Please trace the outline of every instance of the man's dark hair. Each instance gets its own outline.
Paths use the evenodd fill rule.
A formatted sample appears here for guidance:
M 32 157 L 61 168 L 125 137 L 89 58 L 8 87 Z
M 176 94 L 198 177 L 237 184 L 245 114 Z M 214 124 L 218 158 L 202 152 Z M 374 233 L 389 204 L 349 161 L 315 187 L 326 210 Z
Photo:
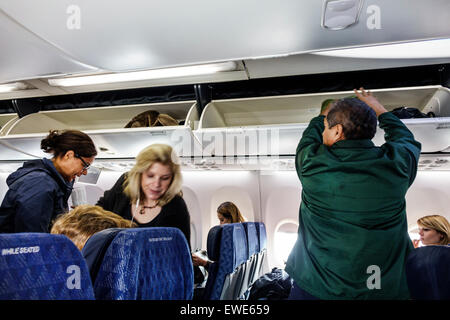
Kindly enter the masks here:
M 362 101 L 356 98 L 345 98 L 336 101 L 335 105 L 332 107 L 327 116 L 329 128 L 331 128 L 338 124 L 341 124 L 343 128 L 343 132 L 346 140 L 371 139 L 373 138 L 376 132 L 377 123 L 377 119 L 375 111 Z

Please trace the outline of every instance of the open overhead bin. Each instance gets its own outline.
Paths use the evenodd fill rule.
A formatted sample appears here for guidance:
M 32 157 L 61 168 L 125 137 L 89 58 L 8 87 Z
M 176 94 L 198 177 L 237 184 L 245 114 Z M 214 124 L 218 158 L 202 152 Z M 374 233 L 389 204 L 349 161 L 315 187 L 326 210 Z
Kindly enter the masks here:
M 199 121 L 199 114 L 194 101 L 185 101 L 181 102 L 174 102 L 91 108 L 51 111 L 47 111 L 30 114 L 16 121 L 0 139 L 1 148 L 10 148 L 0 155 L 0 160 L 25 160 L 30 158 L 47 156 L 40 148 L 40 140 L 48 134 L 49 130 L 76 129 L 87 133 L 93 140 L 97 148 L 99 159 L 126 158 L 133 158 L 145 147 L 154 143 L 164 143 L 173 146 L 178 155 L 183 157 L 190 156 L 200 147 L 192 133 Z M 124 128 L 129 121 L 138 114 L 149 110 L 153 110 L 170 116 L 182 124 L 178 125 L 168 126 Z
M 202 144 L 204 156 L 280 156 L 295 155 L 296 148 L 304 130 L 311 119 L 319 114 L 321 103 L 327 99 L 338 99 L 354 95 L 351 91 L 279 96 L 223 100 L 213 100 L 207 105 L 202 114 L 199 127 L 194 133 Z M 382 104 L 390 111 L 396 108 L 404 106 L 417 109 L 424 113 L 433 112 L 436 117 L 432 118 L 412 119 L 406 119 L 402 120 L 414 134 L 417 140 L 422 143 L 422 152 L 440 152 L 450 147 L 450 89 L 440 86 L 414 87 L 382 89 L 372 90 Z M 384 131 L 379 129 L 374 139 L 375 144 L 380 145 L 384 142 Z
M 6 114 L 0 114 L 0 135 L 3 135 L 6 131 L 9 126 L 18 119 L 18 117 L 16 113 L 8 113 Z

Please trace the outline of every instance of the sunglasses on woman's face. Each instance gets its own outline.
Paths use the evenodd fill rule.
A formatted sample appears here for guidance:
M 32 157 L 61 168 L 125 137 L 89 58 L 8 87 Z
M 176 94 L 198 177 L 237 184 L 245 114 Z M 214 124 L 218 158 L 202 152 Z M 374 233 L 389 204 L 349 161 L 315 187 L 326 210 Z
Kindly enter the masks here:
M 86 161 L 82 159 L 82 157 L 77 154 L 75 154 L 75 157 L 81 160 L 83 164 L 83 171 L 86 170 L 86 172 L 89 168 L 91 164 L 87 163 Z

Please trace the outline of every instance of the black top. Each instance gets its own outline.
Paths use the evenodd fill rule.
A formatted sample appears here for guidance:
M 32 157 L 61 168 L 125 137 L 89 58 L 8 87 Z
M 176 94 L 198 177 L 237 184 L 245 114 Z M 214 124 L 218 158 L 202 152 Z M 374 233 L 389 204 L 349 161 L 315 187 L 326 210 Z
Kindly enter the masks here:
M 190 248 L 190 216 L 185 202 L 182 197 L 177 195 L 169 202 L 161 208 L 161 211 L 154 219 L 147 223 L 141 224 L 134 220 L 139 227 L 175 227 L 181 230 L 185 236 Z M 127 172 L 120 177 L 112 188 L 104 193 L 103 198 L 102 196 L 96 204 L 106 210 L 111 211 L 121 216 L 126 219 L 132 220 L 131 207 L 131 199 L 125 195 L 123 185 Z

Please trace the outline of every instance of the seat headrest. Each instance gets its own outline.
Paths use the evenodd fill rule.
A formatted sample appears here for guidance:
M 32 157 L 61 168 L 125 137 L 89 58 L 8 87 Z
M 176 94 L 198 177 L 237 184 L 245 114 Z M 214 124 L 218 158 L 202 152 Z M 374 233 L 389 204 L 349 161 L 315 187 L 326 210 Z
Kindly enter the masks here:
M 418 248 L 412 251 L 408 256 L 406 264 L 406 273 L 409 290 L 412 298 L 420 300 L 450 300 L 450 246 L 427 246 Z
M 126 228 L 111 228 L 100 231 L 91 236 L 86 243 L 81 252 L 83 256 L 86 261 L 90 274 L 93 283 L 94 283 L 99 269 L 102 262 L 105 254 L 109 246 L 117 234 Z
M 246 233 L 248 244 L 248 255 L 249 257 L 259 252 L 259 241 L 255 223 L 253 222 L 244 222 L 243 225 Z
M 221 244 L 220 249 L 221 255 L 226 256 L 232 254 L 232 260 L 228 260 L 232 263 L 227 266 L 228 271 L 231 272 L 238 266 L 243 263 L 247 261 L 248 257 L 248 250 L 246 236 L 244 228 L 242 223 L 233 223 L 224 225 L 223 226 Z
M 261 251 L 267 248 L 267 238 L 265 224 L 262 222 L 255 222 L 256 226 L 256 230 L 258 235 L 259 241 L 259 251 Z
M 94 299 L 93 289 L 87 266 L 78 249 L 73 242 L 63 235 L 40 233 L 19 233 L 15 234 L 0 234 L 0 299 L 43 300 L 59 300 Z
M 125 229 L 118 233 L 109 246 L 106 252 L 94 285 L 97 299 L 118 300 L 142 300 L 147 299 L 156 300 L 167 299 L 165 300 L 191 299 L 193 292 L 193 269 L 190 251 L 184 234 L 177 228 L 151 227 L 153 228 L 139 228 Z
M 207 251 L 209 259 L 213 261 L 218 261 L 220 256 L 220 247 L 222 231 L 222 226 L 218 225 L 219 226 L 215 226 L 208 231 L 207 244 Z

